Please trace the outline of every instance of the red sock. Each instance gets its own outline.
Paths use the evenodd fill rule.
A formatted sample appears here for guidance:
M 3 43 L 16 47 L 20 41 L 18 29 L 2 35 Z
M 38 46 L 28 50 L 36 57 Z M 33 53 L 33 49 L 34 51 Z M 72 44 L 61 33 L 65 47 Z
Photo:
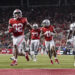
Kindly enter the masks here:
M 27 60 L 28 61 L 29 61 L 28 52 L 27 51 L 25 56 Z

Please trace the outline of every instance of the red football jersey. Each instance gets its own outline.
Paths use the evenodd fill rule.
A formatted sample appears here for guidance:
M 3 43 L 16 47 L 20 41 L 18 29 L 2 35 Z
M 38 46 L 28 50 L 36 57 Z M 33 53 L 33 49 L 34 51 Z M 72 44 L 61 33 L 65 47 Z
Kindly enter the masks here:
M 41 29 L 44 35 L 46 41 L 49 41 L 53 39 L 53 35 L 52 37 L 51 32 L 55 31 L 54 30 L 54 27 L 50 25 L 49 27 L 42 27 Z
M 33 29 L 31 30 L 30 31 L 31 35 L 31 39 L 40 39 L 40 31 L 41 33 L 40 29 L 35 30 Z
M 18 20 L 14 18 L 9 19 L 9 25 L 10 23 L 11 27 L 9 27 L 9 32 L 12 32 L 15 37 L 19 36 L 24 34 L 24 29 L 27 22 L 27 18 L 23 18 L 23 17 L 19 19 Z

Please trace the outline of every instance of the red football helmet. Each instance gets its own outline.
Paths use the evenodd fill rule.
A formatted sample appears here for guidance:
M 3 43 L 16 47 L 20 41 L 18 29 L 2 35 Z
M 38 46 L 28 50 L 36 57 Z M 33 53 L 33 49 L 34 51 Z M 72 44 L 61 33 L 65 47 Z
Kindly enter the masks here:
M 22 11 L 19 9 L 15 9 L 13 13 L 14 18 L 16 18 L 17 19 L 22 17 Z

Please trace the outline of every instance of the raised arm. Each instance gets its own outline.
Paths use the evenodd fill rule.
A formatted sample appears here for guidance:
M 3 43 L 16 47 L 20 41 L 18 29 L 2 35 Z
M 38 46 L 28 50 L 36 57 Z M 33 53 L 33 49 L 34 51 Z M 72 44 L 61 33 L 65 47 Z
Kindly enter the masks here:
M 70 39 L 70 37 L 73 32 L 72 30 L 69 30 L 69 32 L 67 36 L 67 39 Z

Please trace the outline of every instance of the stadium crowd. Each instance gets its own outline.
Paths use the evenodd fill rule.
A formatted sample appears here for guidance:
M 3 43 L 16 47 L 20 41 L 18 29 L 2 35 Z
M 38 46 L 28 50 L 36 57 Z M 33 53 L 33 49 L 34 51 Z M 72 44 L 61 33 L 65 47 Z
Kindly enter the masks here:
M 67 31 L 69 28 L 69 26 L 71 23 L 72 22 L 75 20 L 74 12 L 72 8 L 70 7 L 66 8 L 68 9 L 61 7 L 62 8 L 57 7 L 53 7 L 49 8 L 45 7 L 46 8 L 31 8 L 27 9 L 21 8 L 21 9 L 23 12 L 23 16 L 27 17 L 29 22 L 32 24 L 36 22 L 41 28 L 41 24 L 42 20 L 46 19 L 46 18 L 50 20 L 52 26 L 53 24 L 58 34 L 58 37 L 53 37 L 55 38 L 56 46 L 59 47 L 57 46 L 62 46 L 62 47 L 66 45 L 66 41 Z M 12 14 L 14 13 L 12 13 L 15 8 L 9 8 L 1 9 L 0 7 L 1 12 L 0 10 L 0 32 L 4 34 L 2 35 L 0 35 L 0 40 L 1 38 L 0 43 L 0 48 L 5 48 L 10 47 L 11 48 L 12 47 L 11 42 L 11 40 L 10 35 L 5 35 L 4 33 L 8 28 L 8 21 L 12 16 L 13 18 Z

